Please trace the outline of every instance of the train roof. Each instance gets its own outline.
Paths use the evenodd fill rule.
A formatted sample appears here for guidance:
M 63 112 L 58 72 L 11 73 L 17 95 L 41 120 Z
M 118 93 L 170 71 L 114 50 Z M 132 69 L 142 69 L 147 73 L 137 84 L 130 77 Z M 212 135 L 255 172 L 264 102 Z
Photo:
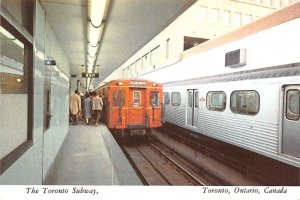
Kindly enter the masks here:
M 104 85 L 97 88 L 94 90 L 98 90 L 96 89 L 109 85 L 107 86 L 116 85 L 122 86 L 143 87 L 151 87 L 153 86 L 158 87 L 162 87 L 162 84 L 157 82 L 152 81 L 144 79 L 132 78 L 128 78 L 126 79 L 119 79 L 113 80 L 109 82 Z

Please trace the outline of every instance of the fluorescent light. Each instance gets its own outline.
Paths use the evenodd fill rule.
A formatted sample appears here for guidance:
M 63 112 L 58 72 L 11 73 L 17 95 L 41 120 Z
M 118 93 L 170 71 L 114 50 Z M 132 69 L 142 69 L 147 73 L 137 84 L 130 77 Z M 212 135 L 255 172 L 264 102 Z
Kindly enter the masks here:
M 89 56 L 87 57 L 93 57 L 94 58 L 97 52 L 98 48 L 98 46 L 94 47 L 92 47 L 89 43 L 88 45 L 88 52 Z
M 93 67 L 94 66 L 90 65 L 86 68 L 89 69 L 93 69 Z
M 103 18 L 106 4 L 106 0 L 91 0 L 90 3 L 91 17 L 90 15 L 92 24 L 96 27 L 99 27 L 101 25 Z
M 95 59 L 89 56 L 88 55 L 87 62 L 88 60 L 88 64 L 93 65 L 95 60 Z
M 108 6 L 106 5 L 109 0 L 89 0 L 88 11 L 89 18 L 88 21 L 87 26 L 88 34 L 88 43 L 89 41 L 87 48 L 87 61 L 88 71 L 92 72 L 93 68 L 95 64 L 95 61 L 97 57 L 97 53 L 99 48 L 99 43 L 101 39 L 105 23 L 103 22 L 102 22 L 104 18 L 105 10 Z M 89 80 L 88 78 L 88 82 L 89 84 Z
M 98 28 L 93 27 L 90 22 L 88 27 L 89 33 L 89 39 L 90 45 L 95 46 L 97 45 L 99 40 L 100 34 L 100 27 Z
M 94 63 L 93 62 L 89 62 L 88 60 L 87 65 L 87 67 L 93 67 L 94 65 Z
M 87 78 L 87 91 L 88 91 L 90 84 L 90 79 L 92 78 Z
M 90 65 L 87 69 L 87 73 L 92 73 L 93 67 L 90 67 Z
M 88 36 L 89 41 L 92 46 L 96 46 L 98 43 L 102 35 L 103 31 L 104 24 L 97 28 L 93 27 L 90 21 L 88 24 Z

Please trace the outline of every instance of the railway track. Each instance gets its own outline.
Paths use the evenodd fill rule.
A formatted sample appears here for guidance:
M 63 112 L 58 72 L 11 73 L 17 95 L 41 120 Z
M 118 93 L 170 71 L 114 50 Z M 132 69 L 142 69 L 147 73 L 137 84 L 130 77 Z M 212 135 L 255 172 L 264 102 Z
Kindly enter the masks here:
M 266 184 L 265 179 L 258 178 L 251 173 L 249 173 L 249 165 L 240 161 L 238 156 L 240 152 L 237 151 L 233 152 L 233 156 L 231 157 L 227 155 L 228 151 L 226 148 L 220 148 L 216 142 L 200 139 L 191 134 L 184 132 L 179 133 L 171 129 L 167 128 L 162 128 L 155 139 L 172 148 L 172 149 L 198 167 L 206 173 L 210 174 L 209 176 L 215 177 L 221 181 L 221 185 L 232 185 L 236 186 L 241 185 L 250 185 L 255 186 L 262 185 L 270 185 L 270 183 Z M 218 183 L 212 185 L 219 185 Z
M 180 155 L 170 148 L 159 142 L 154 140 L 142 140 L 133 142 L 120 144 L 124 151 L 130 161 L 136 170 L 141 179 L 145 185 L 213 185 L 229 185 L 218 177 L 214 176 L 210 173 L 202 169 L 188 161 Z

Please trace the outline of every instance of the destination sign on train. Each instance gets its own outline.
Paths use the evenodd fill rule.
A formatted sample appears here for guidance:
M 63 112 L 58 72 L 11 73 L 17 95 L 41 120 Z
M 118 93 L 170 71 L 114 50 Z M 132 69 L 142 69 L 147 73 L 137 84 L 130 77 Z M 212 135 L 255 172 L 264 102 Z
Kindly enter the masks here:
M 82 78 L 99 78 L 99 73 L 82 73 Z
M 146 86 L 146 82 L 144 81 L 130 81 L 130 85 L 142 86 Z

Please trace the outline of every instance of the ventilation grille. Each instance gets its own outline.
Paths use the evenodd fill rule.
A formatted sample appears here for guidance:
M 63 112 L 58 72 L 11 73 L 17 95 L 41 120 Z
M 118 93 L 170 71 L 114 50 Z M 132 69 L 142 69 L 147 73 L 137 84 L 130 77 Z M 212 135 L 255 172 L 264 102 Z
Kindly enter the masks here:
M 239 50 L 232 51 L 225 54 L 225 67 L 235 67 L 242 66 L 246 65 L 246 50 L 244 49 L 237 49 Z

